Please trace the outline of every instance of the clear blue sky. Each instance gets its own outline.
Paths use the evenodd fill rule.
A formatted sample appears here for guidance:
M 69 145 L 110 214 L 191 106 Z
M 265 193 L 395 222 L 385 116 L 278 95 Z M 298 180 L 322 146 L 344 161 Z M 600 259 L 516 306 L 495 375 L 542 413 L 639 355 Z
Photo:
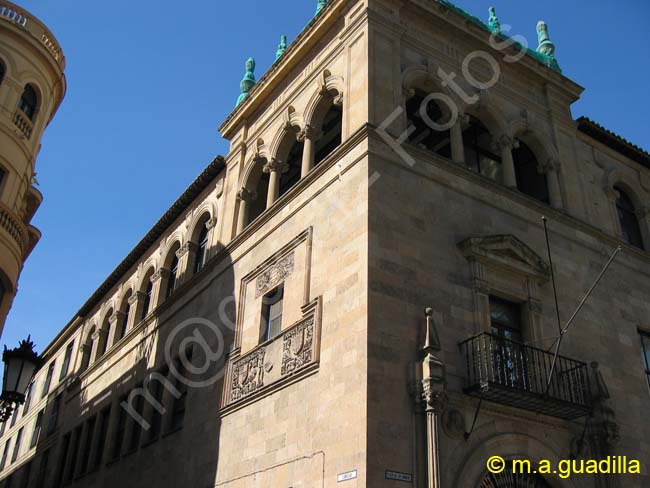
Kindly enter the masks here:
M 13 346 L 30 332 L 41 351 L 193 179 L 217 154 L 226 154 L 227 146 L 216 129 L 235 104 L 246 57 L 256 57 L 258 78 L 271 65 L 281 33 L 293 39 L 312 16 L 317 0 L 186 1 L 181 3 L 156 0 L 98 2 L 27 0 L 18 3 L 42 19 L 59 39 L 67 58 L 68 93 L 59 112 L 46 132 L 37 162 L 38 177 L 45 199 L 33 223 L 43 231 L 43 237 L 26 264 L 1 342 Z M 649 150 L 648 99 L 650 28 L 650 3 L 646 0 L 597 0 L 587 1 L 547 0 L 543 2 L 456 0 L 457 5 L 486 20 L 488 6 L 495 5 L 502 24 L 512 24 L 513 32 L 527 36 L 530 45 L 536 45 L 536 21 L 547 20 L 563 73 L 586 88 L 582 100 L 574 105 L 574 116 L 586 115 Z

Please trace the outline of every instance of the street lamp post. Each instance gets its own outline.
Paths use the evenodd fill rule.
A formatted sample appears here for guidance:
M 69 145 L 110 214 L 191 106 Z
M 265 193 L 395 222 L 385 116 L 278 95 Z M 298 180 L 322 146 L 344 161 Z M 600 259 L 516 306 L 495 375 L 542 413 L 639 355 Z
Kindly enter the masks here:
M 36 371 L 42 362 L 34 350 L 34 343 L 29 339 L 20 342 L 19 347 L 9 350 L 5 346 L 2 358 L 4 364 L 3 383 L 2 392 L 0 396 L 0 421 L 3 422 L 9 418 L 17 406 L 24 403 L 26 390 L 33 378 Z

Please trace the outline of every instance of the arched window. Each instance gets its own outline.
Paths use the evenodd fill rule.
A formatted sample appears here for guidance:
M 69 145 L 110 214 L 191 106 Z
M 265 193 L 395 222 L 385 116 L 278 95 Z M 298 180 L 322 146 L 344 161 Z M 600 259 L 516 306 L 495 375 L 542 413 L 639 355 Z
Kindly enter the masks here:
M 0 60 L 0 83 L 1 85 L 3 81 L 6 73 L 6 69 L 4 64 L 2 60 Z
M 428 150 L 446 158 L 451 158 L 451 152 L 450 133 L 449 129 L 441 131 L 431 124 L 431 121 L 441 126 L 445 124 L 449 119 L 443 115 L 443 112 L 438 104 L 433 100 L 424 105 L 426 95 L 419 90 L 416 90 L 415 95 L 406 101 L 407 119 L 407 128 L 415 128 L 408 137 L 408 141 L 413 144 Z M 424 109 L 427 117 L 422 116 Z
M 538 170 L 539 164 L 537 159 L 532 151 L 523 141 L 519 141 L 519 146 L 512 151 L 517 183 L 517 188 L 522 192 L 545 203 L 549 204 L 549 193 L 546 175 Z
M 634 205 L 631 199 L 624 191 L 617 187 L 614 187 L 617 196 L 616 205 L 623 239 L 631 245 L 643 249 L 643 241 L 641 232 Z
M 279 196 L 281 196 L 285 193 L 301 179 L 301 173 L 302 159 L 304 147 L 304 142 L 300 142 L 295 139 L 295 135 L 291 132 L 286 136 L 292 139 L 291 143 L 291 147 L 286 157 L 281 160 L 287 164 L 287 171 L 281 175 L 280 180 Z
M 94 343 L 95 328 L 93 327 L 89 333 L 85 342 L 82 348 L 82 356 L 80 372 L 86 371 L 90 365 L 92 351 Z
M 492 137 L 489 131 L 481 121 L 470 114 L 469 119 L 469 125 L 463 132 L 463 143 L 466 162 L 469 169 L 500 183 L 503 183 L 502 166 L 502 162 L 501 157 L 495 154 L 496 150 L 493 146 L 493 142 Z
M 38 99 L 37 94 L 35 90 L 32 85 L 28 84 L 25 87 L 20 99 L 19 106 L 20 110 L 31 120 L 34 121 L 36 113 L 38 103 Z
M 109 336 L 110 336 L 111 323 L 110 319 L 113 312 L 114 311 L 110 310 L 106 317 L 102 326 L 100 330 L 100 333 L 96 358 L 97 359 L 101 358 L 105 353 L 107 349 L 108 345 Z
M 209 231 L 205 224 L 205 222 L 199 225 L 202 227 L 198 237 L 198 245 L 195 258 L 194 272 L 197 273 L 203 269 L 205 265 L 207 260 L 208 242 L 208 237 Z
M 122 339 L 126 334 L 127 330 L 130 311 L 131 307 L 129 301 L 132 295 L 131 291 L 129 291 L 123 300 L 121 310 L 122 313 L 120 314 L 117 325 L 117 329 L 115 335 L 114 343 Z
M 266 208 L 270 177 L 269 173 L 263 172 L 263 168 L 267 163 L 266 158 L 260 158 L 255 162 L 255 166 L 250 174 L 249 179 L 246 185 L 246 189 L 250 192 L 249 200 L 246 204 L 248 207 L 246 225 L 252 222 L 264 212 Z
M 343 114 L 340 105 L 333 104 L 324 116 L 321 126 L 321 133 L 320 137 L 315 143 L 315 147 L 314 166 L 318 165 L 324 159 L 335 149 L 342 143 L 342 120 Z
M 178 257 L 176 255 L 177 245 L 176 250 L 172 249 L 172 257 L 169 270 L 170 272 L 167 284 L 166 298 L 169 298 L 173 293 L 176 287 L 178 279 L 179 261 Z
M 154 283 L 152 282 L 151 278 L 153 274 L 154 270 L 150 269 L 148 273 L 145 275 L 145 279 L 142 285 L 144 289 L 144 298 L 141 310 L 139 319 L 142 320 L 147 316 L 150 310 L 152 300 L 153 290 Z

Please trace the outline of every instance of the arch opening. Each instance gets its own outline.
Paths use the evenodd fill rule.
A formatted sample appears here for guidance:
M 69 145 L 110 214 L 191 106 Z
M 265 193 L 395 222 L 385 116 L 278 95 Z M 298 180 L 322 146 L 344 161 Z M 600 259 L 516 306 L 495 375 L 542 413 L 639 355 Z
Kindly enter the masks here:
M 463 129 L 463 142 L 466 164 L 469 169 L 493 180 L 499 183 L 503 183 L 502 158 L 496 154 L 495 146 L 492 135 L 483 122 L 473 115 L 469 115 L 469 124 Z
M 523 193 L 528 195 L 544 203 L 549 204 L 550 198 L 547 178 L 546 174 L 541 172 L 537 158 L 531 149 L 523 141 L 519 140 L 519 146 L 515 148 L 512 152 L 517 184 L 517 188 Z
M 644 245 L 641 230 L 633 201 L 627 193 L 618 186 L 614 187 L 616 198 L 616 207 L 623 239 L 629 244 L 638 248 L 644 249 Z
M 19 107 L 22 112 L 34 123 L 38 105 L 38 96 L 36 91 L 30 83 L 25 86 L 19 102 Z
M 425 104 L 427 96 L 423 91 L 418 89 L 413 96 L 408 99 L 406 103 L 407 121 L 407 127 L 413 127 L 416 129 L 407 137 L 410 143 L 449 159 L 452 157 L 451 150 L 450 129 L 440 131 L 431 126 L 431 121 L 439 125 L 444 125 L 449 122 L 450 117 L 436 101 L 432 100 Z M 423 117 L 423 111 L 429 119 Z

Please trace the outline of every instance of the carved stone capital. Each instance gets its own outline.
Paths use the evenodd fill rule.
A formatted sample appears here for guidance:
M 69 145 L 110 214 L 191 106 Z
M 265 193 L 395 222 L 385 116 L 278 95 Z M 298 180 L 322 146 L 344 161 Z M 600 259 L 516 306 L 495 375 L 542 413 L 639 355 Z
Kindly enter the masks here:
M 164 268 L 160 268 L 155 272 L 154 272 L 150 279 L 152 283 L 154 283 L 158 281 L 162 278 L 168 278 L 170 274 L 169 270 Z
M 176 252 L 176 256 L 179 260 L 188 253 L 196 248 L 197 246 L 195 243 L 191 242 L 187 242 L 181 246 Z
M 120 311 L 116 311 L 115 313 L 110 316 L 109 321 L 112 325 L 113 324 L 124 318 L 126 315 L 125 313 Z
M 485 280 L 479 278 L 475 278 L 473 283 L 474 289 L 477 293 L 488 295 L 490 293 L 491 289 L 489 283 Z
M 403 87 L 402 92 L 404 99 L 404 100 L 408 100 L 413 97 L 415 96 L 416 92 L 414 88 L 408 87 Z
M 131 297 L 129 297 L 128 301 L 129 305 L 133 306 L 136 303 L 140 300 L 144 299 L 145 295 L 146 294 L 140 291 L 138 291 L 133 293 Z
M 556 159 L 551 157 L 544 161 L 539 163 L 537 168 L 538 172 L 543 174 L 550 172 L 559 172 L 560 168 L 560 162 Z
M 448 401 L 447 396 L 444 390 L 444 384 L 434 381 L 430 378 L 426 378 L 422 380 L 423 389 L 422 398 L 425 404 L 426 411 L 431 412 L 437 415 L 442 414 L 446 407 Z
M 541 301 L 534 299 L 530 298 L 528 304 L 529 304 L 529 308 L 532 313 L 541 314 L 543 310 L 543 306 Z
M 501 150 L 512 150 L 515 144 L 515 143 L 514 139 L 506 134 L 501 134 L 496 140 L 496 144 L 498 149 Z
M 217 218 L 215 217 L 211 217 L 205 224 L 206 228 L 209 230 L 213 229 L 216 226 L 217 222 Z
M 310 125 L 306 125 L 297 135 L 297 139 L 299 142 L 303 142 L 308 139 L 313 141 L 318 139 L 318 131 Z
M 338 107 L 342 107 L 344 99 L 344 97 L 342 93 L 340 93 L 334 97 L 333 100 L 333 105 Z
M 286 173 L 289 169 L 289 165 L 277 159 L 273 158 L 271 161 L 267 162 L 263 168 L 264 173 L 273 173 L 271 172 Z
M 257 195 L 256 193 L 246 188 L 242 188 L 238 191 L 237 195 L 237 199 L 241 201 L 250 202 L 256 199 Z

